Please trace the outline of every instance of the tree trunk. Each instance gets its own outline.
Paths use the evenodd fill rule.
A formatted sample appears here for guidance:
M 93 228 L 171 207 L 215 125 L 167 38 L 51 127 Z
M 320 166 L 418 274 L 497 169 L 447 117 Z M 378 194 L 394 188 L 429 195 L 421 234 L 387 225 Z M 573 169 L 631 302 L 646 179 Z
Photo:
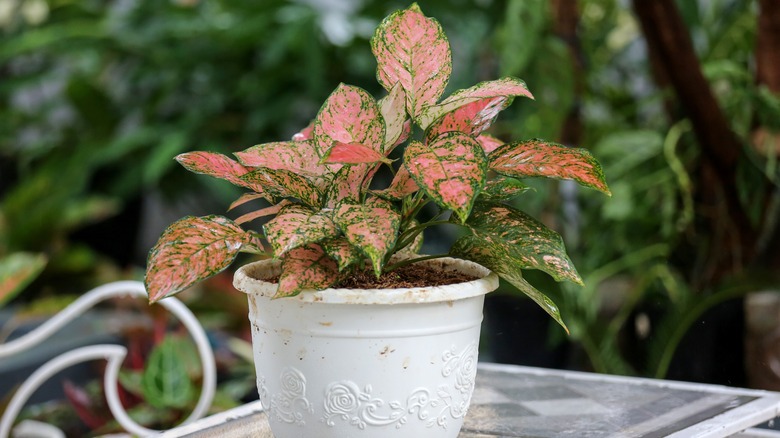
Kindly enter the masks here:
M 727 275 L 737 272 L 753 260 L 755 254 L 756 232 L 741 203 L 736 188 L 736 168 L 741 156 L 742 144 L 730 128 L 728 122 L 703 75 L 688 31 L 673 0 L 633 0 L 633 5 L 647 41 L 651 57 L 658 61 L 659 75 L 668 79 L 686 116 L 690 119 L 700 152 L 700 166 L 693 175 L 697 180 L 695 196 L 699 221 L 695 225 L 696 238 L 689 249 L 700 254 L 704 258 L 688 267 L 691 284 L 697 288 L 711 286 Z

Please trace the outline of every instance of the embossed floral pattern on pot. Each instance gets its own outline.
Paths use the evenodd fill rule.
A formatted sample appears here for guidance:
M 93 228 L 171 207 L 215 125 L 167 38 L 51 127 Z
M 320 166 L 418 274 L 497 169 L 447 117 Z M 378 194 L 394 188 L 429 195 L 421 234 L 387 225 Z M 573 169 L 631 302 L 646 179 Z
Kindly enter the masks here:
M 306 396 L 306 378 L 300 371 L 292 367 L 285 367 L 280 375 L 281 385 L 281 392 L 274 394 L 271 398 L 269 409 L 269 414 L 275 417 L 278 421 L 295 424 L 301 426 L 305 426 L 304 413 L 313 413 L 313 408 Z

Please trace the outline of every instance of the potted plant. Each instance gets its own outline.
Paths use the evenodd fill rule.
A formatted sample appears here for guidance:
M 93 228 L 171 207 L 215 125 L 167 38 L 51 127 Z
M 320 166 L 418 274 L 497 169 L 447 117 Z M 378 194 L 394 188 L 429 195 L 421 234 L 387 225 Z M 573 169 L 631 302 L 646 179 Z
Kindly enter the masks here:
M 360 88 L 342 84 L 325 101 L 314 121 L 289 141 L 260 144 L 235 154 L 237 161 L 214 152 L 191 152 L 176 157 L 187 170 L 220 178 L 248 189 L 230 208 L 261 198 L 272 204 L 232 220 L 222 216 L 186 217 L 168 227 L 150 253 L 145 282 L 152 303 L 228 268 L 240 251 L 265 254 L 273 257 L 244 266 L 235 273 L 234 286 L 248 294 L 259 393 L 276 436 L 457 436 L 468 406 L 476 373 L 477 348 L 484 295 L 497 287 L 499 275 L 531 298 L 565 328 L 555 304 L 523 279 L 522 269 L 540 269 L 558 280 L 581 282 L 559 235 L 531 217 L 504 202 L 528 189 L 519 179 L 531 177 L 567 178 L 609 194 L 599 163 L 586 151 L 539 140 L 506 143 L 483 133 L 516 96 L 533 98 L 522 80 L 507 77 L 459 90 L 440 101 L 452 69 L 450 46 L 438 22 L 425 16 L 416 3 L 383 19 L 370 43 L 378 64 L 377 78 L 388 94 L 377 100 Z M 445 255 L 417 255 L 424 229 L 449 223 L 466 230 Z M 386 188 L 371 185 L 377 172 L 390 170 L 393 179 Z M 424 206 L 434 203 L 441 212 L 425 222 L 418 216 Z M 261 233 L 240 226 L 261 217 L 269 217 Z

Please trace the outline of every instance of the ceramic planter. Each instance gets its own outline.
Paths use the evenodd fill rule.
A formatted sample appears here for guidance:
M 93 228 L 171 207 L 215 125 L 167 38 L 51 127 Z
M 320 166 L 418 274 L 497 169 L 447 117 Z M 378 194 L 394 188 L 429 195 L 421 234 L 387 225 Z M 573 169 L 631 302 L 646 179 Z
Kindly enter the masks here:
M 333 289 L 303 292 L 296 297 L 272 300 L 277 285 L 261 280 L 275 277 L 280 271 L 278 263 L 268 260 L 243 266 L 235 275 L 234 287 L 248 294 L 258 392 L 276 437 L 457 437 L 468 408 L 474 386 L 484 295 L 498 287 L 498 276 L 477 264 L 456 259 L 438 259 L 424 262 L 439 269 L 456 270 L 476 276 L 477 280 L 448 286 L 377 290 Z

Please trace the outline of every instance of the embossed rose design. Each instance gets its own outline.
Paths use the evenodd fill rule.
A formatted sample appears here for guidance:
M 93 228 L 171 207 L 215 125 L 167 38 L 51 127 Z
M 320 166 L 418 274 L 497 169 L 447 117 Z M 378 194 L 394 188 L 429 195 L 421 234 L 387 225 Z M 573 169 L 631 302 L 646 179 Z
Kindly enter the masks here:
M 280 378 L 282 391 L 288 395 L 289 397 L 304 396 L 306 380 L 302 373 L 299 371 L 290 367 L 286 367 L 282 372 Z
M 345 420 L 358 409 L 361 403 L 360 398 L 361 392 L 355 383 L 348 381 L 331 383 L 327 388 L 324 403 L 325 417 L 338 416 Z
M 464 394 L 470 393 L 472 391 L 476 374 L 477 354 L 476 345 L 472 343 L 461 355 L 458 360 L 458 364 L 455 370 L 456 383 L 455 388 Z

